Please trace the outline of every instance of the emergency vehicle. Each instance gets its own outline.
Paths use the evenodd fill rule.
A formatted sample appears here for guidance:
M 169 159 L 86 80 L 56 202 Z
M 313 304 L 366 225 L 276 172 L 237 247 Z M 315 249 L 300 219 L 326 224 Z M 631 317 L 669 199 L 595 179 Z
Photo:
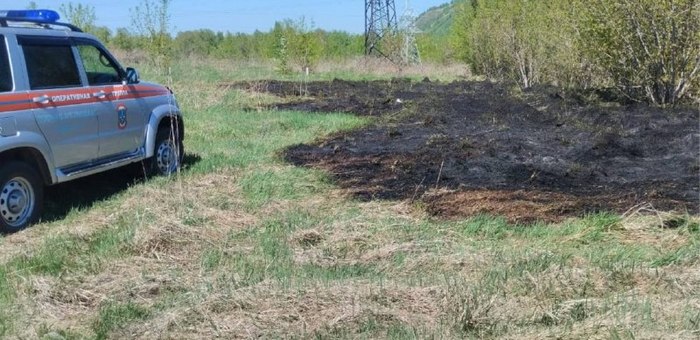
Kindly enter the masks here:
M 59 13 L 49 10 L 0 10 L 0 231 L 11 232 L 19 230 L 38 220 L 41 215 L 45 186 L 61 183 L 137 162 L 143 162 L 150 173 L 169 176 L 180 169 L 184 152 L 183 145 L 184 127 L 181 114 L 173 92 L 164 86 L 140 81 L 137 71 L 132 68 L 123 68 L 109 51 L 94 36 L 84 33 L 75 25 L 59 22 Z

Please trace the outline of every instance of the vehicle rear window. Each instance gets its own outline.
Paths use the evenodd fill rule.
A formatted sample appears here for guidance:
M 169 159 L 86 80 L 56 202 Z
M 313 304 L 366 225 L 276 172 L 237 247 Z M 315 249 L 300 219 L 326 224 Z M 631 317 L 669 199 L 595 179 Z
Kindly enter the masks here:
M 71 46 L 67 44 L 62 44 L 37 41 L 30 42 L 23 41 L 22 46 L 27 67 L 27 72 L 31 89 L 42 89 L 81 86 L 79 73 Z
M 7 44 L 4 36 L 0 35 L 0 92 L 7 92 L 12 91 L 13 85 L 10 65 L 7 48 Z

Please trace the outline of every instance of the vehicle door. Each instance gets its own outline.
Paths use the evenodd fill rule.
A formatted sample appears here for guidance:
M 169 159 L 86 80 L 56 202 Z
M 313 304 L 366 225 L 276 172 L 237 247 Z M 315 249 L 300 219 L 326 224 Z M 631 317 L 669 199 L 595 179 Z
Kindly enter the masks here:
M 101 107 L 97 112 L 99 137 L 99 157 L 103 158 L 131 154 L 137 151 L 144 143 L 146 121 L 148 117 L 145 103 L 136 99 L 133 94 L 130 94 L 128 86 L 123 84 L 124 73 L 112 56 L 96 41 L 84 39 L 76 39 L 75 43 L 89 84 L 97 97 L 110 104 Z
M 34 105 L 32 110 L 36 121 L 50 146 L 54 159 L 54 164 L 59 168 L 91 161 L 97 157 L 99 145 L 96 106 L 89 88 L 83 87 L 78 66 L 78 59 L 71 44 L 71 40 L 66 37 L 18 36 L 17 40 L 22 49 L 31 99 Z

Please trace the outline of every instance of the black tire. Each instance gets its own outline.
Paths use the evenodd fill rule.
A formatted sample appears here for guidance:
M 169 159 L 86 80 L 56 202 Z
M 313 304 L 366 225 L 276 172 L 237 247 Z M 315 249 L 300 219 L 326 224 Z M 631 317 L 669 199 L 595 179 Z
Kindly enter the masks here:
M 25 163 L 16 161 L 11 161 L 0 166 L 0 231 L 7 233 L 15 232 L 25 228 L 38 220 L 43 209 L 44 189 L 43 183 L 37 171 L 31 166 Z
M 177 129 L 172 129 L 169 127 L 163 127 L 157 132 L 154 150 L 154 154 L 146 163 L 146 169 L 150 175 L 169 176 L 179 171 L 181 167 L 184 156 L 184 147 Z

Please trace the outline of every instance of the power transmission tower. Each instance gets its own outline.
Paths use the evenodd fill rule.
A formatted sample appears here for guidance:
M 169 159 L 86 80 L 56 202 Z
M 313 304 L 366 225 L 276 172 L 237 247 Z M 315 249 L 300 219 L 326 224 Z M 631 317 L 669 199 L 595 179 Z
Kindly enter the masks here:
M 416 37 L 420 32 L 416 25 L 416 18 L 412 10 L 409 5 L 409 1 L 406 0 L 405 9 L 400 21 L 401 21 L 400 25 L 403 41 L 401 56 L 402 63 L 406 65 L 416 65 L 421 64 L 421 58 L 416 39 Z
M 387 36 L 396 37 L 398 30 L 398 24 L 394 0 L 365 0 L 365 55 L 380 55 L 392 60 L 396 59 L 393 55 L 397 52 L 395 49 L 382 49 L 382 42 Z

